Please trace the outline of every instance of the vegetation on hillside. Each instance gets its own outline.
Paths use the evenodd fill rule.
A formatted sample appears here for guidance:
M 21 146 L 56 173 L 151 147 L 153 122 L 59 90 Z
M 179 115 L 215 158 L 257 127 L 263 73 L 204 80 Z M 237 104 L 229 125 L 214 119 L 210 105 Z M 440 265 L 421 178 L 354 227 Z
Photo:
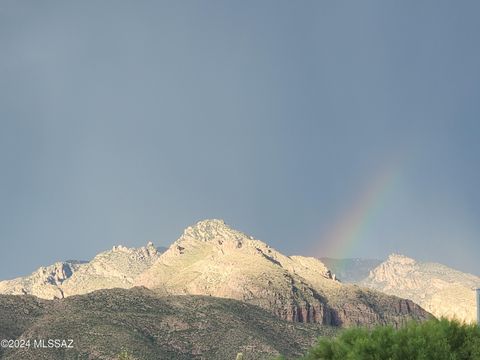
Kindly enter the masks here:
M 471 360 L 480 359 L 480 328 L 475 325 L 468 325 L 454 321 L 433 319 L 422 323 L 412 322 L 397 330 L 390 326 L 379 326 L 372 329 L 358 328 L 351 328 L 343 331 L 335 338 L 321 338 L 317 344 L 309 351 L 303 360 L 407 360 L 411 359 L 420 360 Z
M 267 359 L 278 354 L 285 354 L 289 359 L 301 356 L 321 336 L 332 336 L 337 329 L 317 324 L 294 323 L 282 320 L 259 307 L 234 300 L 203 296 L 161 296 L 145 288 L 103 290 L 53 301 L 41 300 L 28 296 L 0 295 L 0 339 L 73 339 L 73 348 L 65 349 L 47 348 L 43 349 L 15 348 L 0 349 L 0 360 L 32 359 L 39 360 L 71 360 L 87 359 L 110 360 L 156 360 L 161 359 L 190 360 L 194 359 L 233 360 L 241 352 L 245 360 Z

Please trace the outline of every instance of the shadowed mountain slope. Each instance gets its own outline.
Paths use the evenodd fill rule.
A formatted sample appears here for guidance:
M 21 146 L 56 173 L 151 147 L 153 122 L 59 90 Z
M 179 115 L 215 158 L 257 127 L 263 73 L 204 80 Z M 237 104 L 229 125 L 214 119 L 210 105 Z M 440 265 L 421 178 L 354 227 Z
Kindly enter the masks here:
M 1 359 L 46 359 L 93 359 L 114 360 L 124 349 L 135 359 L 147 360 L 168 359 L 234 359 L 237 353 L 242 352 L 246 359 L 264 359 L 281 353 L 289 357 L 299 356 L 321 335 L 333 335 L 334 329 L 316 324 L 303 324 L 284 321 L 255 306 L 229 299 L 200 296 L 176 296 L 160 297 L 145 288 L 103 290 L 53 301 L 41 300 L 28 296 L 0 295 L 0 336 L 12 339 L 74 339 L 73 349 L 9 349 L 0 354 Z

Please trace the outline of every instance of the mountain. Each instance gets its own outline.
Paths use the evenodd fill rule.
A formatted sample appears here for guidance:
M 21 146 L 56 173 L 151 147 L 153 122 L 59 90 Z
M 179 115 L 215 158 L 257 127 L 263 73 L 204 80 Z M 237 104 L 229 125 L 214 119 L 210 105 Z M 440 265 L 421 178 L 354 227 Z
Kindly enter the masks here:
M 59 298 L 63 298 L 63 292 L 61 289 L 63 282 L 73 275 L 76 271 L 84 265 L 84 262 L 76 261 L 68 261 L 64 262 L 58 262 L 52 265 L 44 267 L 41 267 L 29 276 L 18 278 L 11 280 L 0 281 L 0 294 L 6 294 L 19 295 L 28 294 L 47 299 Z
M 480 278 L 474 275 L 461 272 L 440 264 L 419 262 L 405 256 L 392 254 L 387 260 L 371 271 L 369 276 L 360 284 L 385 293 L 409 299 L 420 305 L 437 317 L 443 317 L 453 318 L 472 323 L 476 321 L 476 305 L 474 288 L 480 287 Z
M 96 290 L 118 288 L 127 289 L 136 286 L 146 287 L 162 295 L 201 295 L 239 300 L 253 305 L 257 305 L 282 319 L 296 322 L 317 323 L 335 326 L 390 324 L 397 326 L 409 319 L 426 319 L 429 314 L 411 301 L 383 294 L 376 291 L 349 284 L 343 284 L 333 278 L 331 271 L 319 260 L 313 257 L 285 256 L 263 242 L 230 227 L 222 220 L 203 220 L 187 229 L 162 255 L 152 243 L 140 248 L 128 248 L 116 245 L 112 250 L 102 252 L 88 263 L 65 262 L 42 268 L 28 277 L 0 282 L 0 294 L 30 294 L 46 299 L 62 298 L 89 293 Z
M 235 299 L 259 306 L 286 320 L 302 322 L 313 322 L 337 326 L 384 324 L 400 325 L 408 319 L 425 319 L 430 315 L 413 302 L 352 285 L 345 285 L 333 279 L 330 270 L 316 258 L 297 256 L 285 256 L 261 241 L 231 228 L 222 221 L 213 219 L 201 221 L 185 230 L 182 236 L 165 251 L 153 265 L 135 279 L 134 284 L 156 290 L 165 294 L 185 294 L 204 295 Z
M 129 248 L 122 246 L 114 246 L 111 250 L 100 253 L 92 260 L 81 267 L 66 280 L 62 285 L 62 290 L 65 297 L 73 295 L 84 294 L 100 289 L 123 288 L 129 288 L 133 286 L 134 280 L 137 276 L 147 269 L 159 259 L 161 253 L 150 241 L 146 246 L 138 248 Z
M 174 296 L 162 297 L 144 288 L 102 290 L 58 300 L 43 300 L 29 296 L 0 295 L 0 339 L 31 339 L 33 347 L 33 339 L 73 339 L 73 349 L 0 349 L 0 358 L 7 360 L 28 359 L 44 360 L 69 359 L 90 359 L 109 360 L 118 359 L 119 354 L 125 351 L 134 359 L 150 360 L 163 359 L 190 359 L 235 360 L 237 353 L 243 353 L 246 359 L 264 359 L 281 354 L 290 358 L 300 356 L 321 335 L 332 335 L 336 330 L 317 324 L 305 324 L 283 321 L 256 306 L 234 300 L 200 296 Z
M 114 246 L 111 250 L 100 253 L 89 262 L 81 261 L 73 261 L 59 262 L 49 266 L 40 268 L 32 274 L 28 276 L 0 282 L 0 294 L 7 294 L 18 295 L 27 294 L 46 299 L 62 298 L 68 296 L 87 293 L 99 289 L 118 288 L 127 288 L 132 287 L 133 279 L 150 266 L 160 257 L 160 251 L 150 242 L 145 247 L 135 248 L 129 248 L 122 246 Z
M 336 259 L 323 257 L 319 259 L 328 267 L 338 280 L 345 283 L 357 283 L 368 277 L 370 271 L 382 263 L 382 260 L 374 259 L 351 258 L 345 259 Z

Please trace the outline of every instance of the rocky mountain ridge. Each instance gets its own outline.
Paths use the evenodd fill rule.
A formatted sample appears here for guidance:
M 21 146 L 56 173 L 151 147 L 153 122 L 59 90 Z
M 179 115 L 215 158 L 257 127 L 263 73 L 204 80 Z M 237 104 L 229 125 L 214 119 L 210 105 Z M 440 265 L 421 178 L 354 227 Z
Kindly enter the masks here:
M 41 267 L 30 275 L 10 280 L 0 281 L 0 294 L 23 295 L 28 294 L 47 299 L 63 298 L 62 284 L 80 268 L 85 264 L 83 262 L 71 261 L 66 261 L 64 262 L 57 262 L 49 266 Z
M 474 289 L 480 287 L 480 277 L 458 271 L 441 264 L 419 262 L 403 255 L 391 254 L 387 260 L 372 270 L 367 278 L 360 282 L 361 285 L 389 294 L 409 299 L 420 305 L 437 317 L 455 318 L 461 321 L 472 323 L 476 322 L 476 302 Z
M 265 243 L 230 227 L 222 220 L 212 219 L 201 221 L 185 229 L 182 235 L 162 255 L 150 242 L 146 247 L 131 249 L 120 246 L 99 254 L 92 260 L 64 274 L 60 271 L 53 284 L 43 278 L 30 287 L 31 277 L 17 279 L 0 283 L 0 293 L 15 294 L 32 294 L 45 299 L 59 298 L 88 293 L 101 289 L 122 288 L 126 289 L 136 286 L 143 286 L 163 295 L 201 295 L 238 300 L 261 307 L 282 319 L 297 322 L 307 322 L 338 326 L 386 324 L 399 325 L 410 319 L 427 319 L 430 315 L 411 301 L 381 294 L 375 291 L 353 285 L 345 285 L 336 280 L 329 269 L 317 258 L 300 256 L 285 256 Z
M 72 261 L 58 262 L 52 265 L 40 268 L 30 275 L 10 280 L 0 281 L 0 294 L 20 295 L 27 294 L 36 296 L 45 299 L 63 298 L 68 296 L 88 293 L 99 289 L 122 288 L 129 288 L 133 286 L 133 279 L 156 261 L 161 254 L 150 241 L 146 246 L 138 248 L 129 248 L 122 246 L 115 246 L 110 250 L 100 253 L 90 261 Z

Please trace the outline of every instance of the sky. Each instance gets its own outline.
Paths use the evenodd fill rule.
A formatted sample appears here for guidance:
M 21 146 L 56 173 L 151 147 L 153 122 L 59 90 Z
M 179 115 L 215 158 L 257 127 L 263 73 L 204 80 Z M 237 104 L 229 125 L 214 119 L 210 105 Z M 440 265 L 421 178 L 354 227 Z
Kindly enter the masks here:
M 185 227 L 205 218 L 221 218 L 235 228 L 252 235 L 289 255 L 382 258 L 396 252 L 424 261 L 436 261 L 480 276 L 477 255 L 480 251 L 480 120 L 480 50 L 478 46 L 480 2 L 476 1 L 225 1 L 34 1 L 0 0 L 0 280 L 28 274 L 40 266 L 67 259 L 87 259 L 117 244 L 139 247 L 151 240 L 158 246 L 167 246 L 179 237 Z

